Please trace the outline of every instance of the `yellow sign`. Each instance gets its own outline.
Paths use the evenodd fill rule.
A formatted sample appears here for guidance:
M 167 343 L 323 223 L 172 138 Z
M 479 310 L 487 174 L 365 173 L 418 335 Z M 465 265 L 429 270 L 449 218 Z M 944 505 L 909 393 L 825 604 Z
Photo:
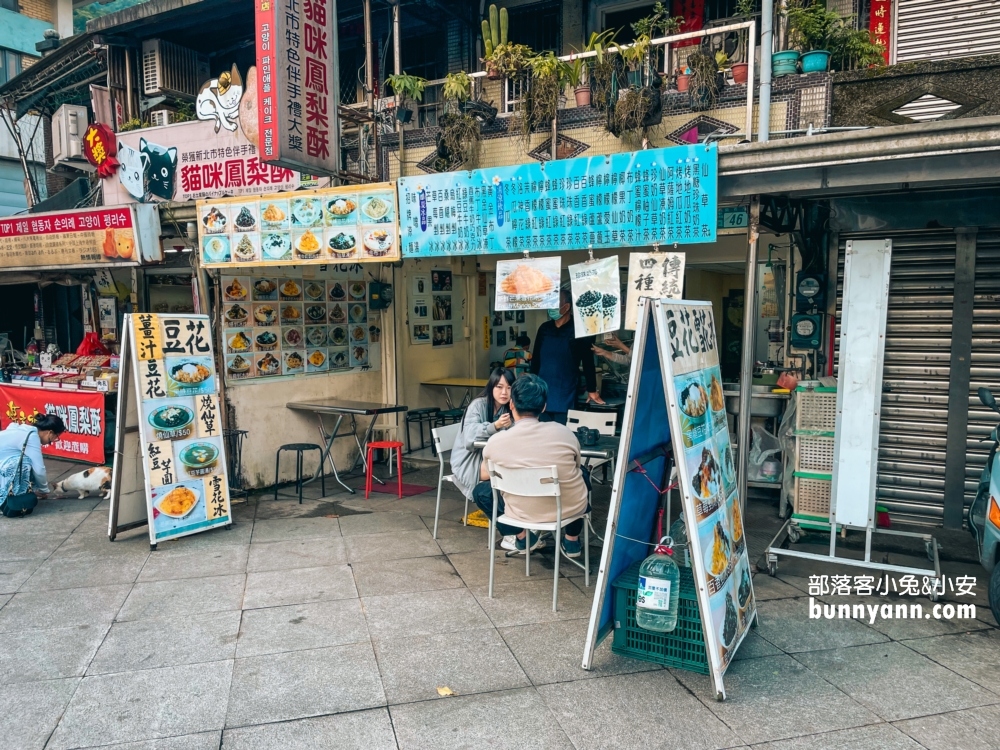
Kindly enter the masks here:
M 199 244 L 202 266 L 235 269 L 250 266 L 317 264 L 323 265 L 397 261 L 400 257 L 395 186 L 392 182 L 274 194 L 257 197 L 244 197 L 202 201 L 198 203 Z
M 491 333 L 490 324 L 491 320 L 489 315 L 483 316 L 483 350 L 487 352 L 490 348 Z

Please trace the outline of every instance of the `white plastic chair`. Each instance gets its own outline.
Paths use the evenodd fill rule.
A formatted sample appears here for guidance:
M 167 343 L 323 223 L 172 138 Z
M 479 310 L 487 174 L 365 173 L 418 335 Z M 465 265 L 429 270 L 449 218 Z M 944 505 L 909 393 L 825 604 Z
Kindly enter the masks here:
M 462 424 L 459 422 L 454 424 L 432 428 L 432 441 L 439 460 L 439 474 L 433 534 L 435 540 L 437 535 L 439 515 L 443 482 L 447 481 L 454 484 L 454 474 L 445 475 L 446 452 L 450 460 L 450 454 L 456 439 L 462 428 Z M 463 516 L 463 526 L 468 513 L 468 498 L 465 498 L 465 512 Z
M 566 518 L 562 516 L 561 490 L 556 466 L 513 469 L 488 461 L 493 503 L 490 531 L 490 540 L 495 539 L 498 522 L 526 530 L 525 549 L 526 575 L 530 577 L 530 531 L 547 531 L 552 533 L 555 541 L 555 551 L 553 597 L 553 611 L 557 611 L 558 584 L 561 553 L 561 533 L 563 528 L 574 521 L 589 518 L 589 512 L 580 513 Z M 505 514 L 498 517 L 498 492 L 528 497 L 554 497 L 556 509 L 556 521 L 531 523 L 511 518 Z M 583 528 L 584 540 L 583 544 L 584 560 L 583 565 L 571 558 L 566 558 L 585 571 L 585 585 L 589 588 L 589 525 L 585 523 Z M 495 559 L 495 551 L 491 544 L 490 553 L 489 597 L 493 598 Z
M 575 410 L 570 410 L 567 414 L 567 425 L 574 433 L 580 427 L 595 429 L 603 436 L 614 436 L 616 427 L 617 414 L 613 413 L 591 412 Z M 588 458 L 585 463 L 591 470 L 591 481 L 597 481 L 593 474 L 593 469 L 608 463 L 612 463 L 611 459 L 601 459 L 593 462 Z M 612 473 L 614 468 L 612 464 Z

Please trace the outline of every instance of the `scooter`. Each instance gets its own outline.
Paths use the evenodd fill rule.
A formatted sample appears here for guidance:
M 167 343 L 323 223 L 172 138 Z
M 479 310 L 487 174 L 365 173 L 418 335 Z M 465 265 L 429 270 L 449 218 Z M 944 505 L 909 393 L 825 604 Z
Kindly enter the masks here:
M 1000 622 L 1000 531 L 1000 440 L 1000 424 L 991 431 L 989 438 L 993 444 L 981 476 L 976 496 L 969 510 L 969 528 L 977 543 L 981 563 L 990 575 L 988 590 L 989 604 L 994 617 Z M 981 387 L 978 391 L 978 396 L 982 404 L 1000 414 L 1000 406 L 989 389 Z

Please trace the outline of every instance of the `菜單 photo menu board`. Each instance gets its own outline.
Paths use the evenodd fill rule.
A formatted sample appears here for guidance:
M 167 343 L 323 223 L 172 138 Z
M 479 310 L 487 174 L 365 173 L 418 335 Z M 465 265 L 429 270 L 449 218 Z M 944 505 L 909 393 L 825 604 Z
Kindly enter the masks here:
M 230 198 L 200 201 L 197 208 L 200 256 L 204 267 L 231 269 L 238 267 L 371 262 L 393 262 L 400 258 L 397 231 L 396 189 L 390 182 L 367 185 L 292 192 L 256 197 Z
M 308 267 L 250 268 L 237 275 L 220 277 L 223 311 L 222 341 L 227 384 L 270 378 L 380 369 L 381 313 L 370 309 L 369 291 L 362 265 L 353 264 L 344 266 Z
M 150 539 L 152 544 L 231 523 L 225 448 L 223 440 L 219 389 L 212 343 L 212 330 L 208 317 L 201 315 L 162 315 L 141 313 L 130 316 L 131 330 L 123 354 L 132 358 L 137 393 Z

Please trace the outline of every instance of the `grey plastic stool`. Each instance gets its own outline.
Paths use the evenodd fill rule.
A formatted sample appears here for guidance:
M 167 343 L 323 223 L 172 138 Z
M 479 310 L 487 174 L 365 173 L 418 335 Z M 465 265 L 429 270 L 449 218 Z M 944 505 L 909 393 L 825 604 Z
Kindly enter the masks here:
M 294 443 L 280 446 L 276 454 L 274 498 L 277 502 L 279 495 L 278 491 L 280 458 L 282 451 L 296 452 L 296 483 L 299 504 L 302 504 L 303 470 L 303 456 L 305 452 L 314 450 L 319 452 L 321 461 L 319 471 L 323 496 L 325 496 L 325 476 L 323 472 L 323 450 L 320 445 L 307 443 Z

